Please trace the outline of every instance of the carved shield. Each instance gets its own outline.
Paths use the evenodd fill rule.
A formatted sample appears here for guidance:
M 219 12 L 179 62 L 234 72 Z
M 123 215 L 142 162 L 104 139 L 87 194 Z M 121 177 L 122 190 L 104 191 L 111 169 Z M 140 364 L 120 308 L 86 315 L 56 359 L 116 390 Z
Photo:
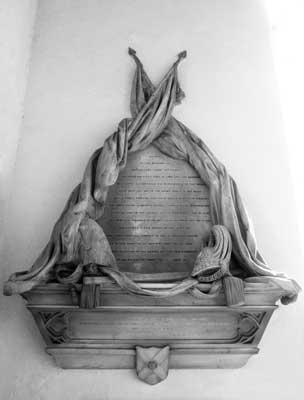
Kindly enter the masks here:
M 162 348 L 153 347 L 145 348 L 137 346 L 136 349 L 136 369 L 138 377 L 145 382 L 151 385 L 154 385 L 162 381 L 166 378 L 168 374 L 169 362 L 169 353 L 170 349 L 169 346 Z

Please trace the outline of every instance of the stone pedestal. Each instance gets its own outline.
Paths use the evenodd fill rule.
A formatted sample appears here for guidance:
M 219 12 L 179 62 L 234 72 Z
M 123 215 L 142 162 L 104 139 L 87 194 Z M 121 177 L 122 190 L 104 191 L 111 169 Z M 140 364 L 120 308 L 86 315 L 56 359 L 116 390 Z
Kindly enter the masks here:
M 33 315 L 47 346 L 46 350 L 61 368 L 88 368 L 113 369 L 136 368 L 137 346 L 144 348 L 156 347 L 160 348 L 169 347 L 168 358 L 168 368 L 237 368 L 245 365 L 250 356 L 258 352 L 258 345 L 270 318 L 276 307 L 275 302 L 284 295 L 282 289 L 269 285 L 260 285 L 256 288 L 245 284 L 245 306 L 227 307 L 224 291 L 214 296 L 207 295 L 202 298 L 196 298 L 190 293 L 184 293 L 173 297 L 159 298 L 136 296 L 125 292 L 107 278 L 103 278 L 103 283 L 100 287 L 101 305 L 92 309 L 79 308 L 80 287 L 57 284 L 41 286 L 23 294 L 27 301 L 27 306 Z M 154 284 L 158 289 L 169 284 Z

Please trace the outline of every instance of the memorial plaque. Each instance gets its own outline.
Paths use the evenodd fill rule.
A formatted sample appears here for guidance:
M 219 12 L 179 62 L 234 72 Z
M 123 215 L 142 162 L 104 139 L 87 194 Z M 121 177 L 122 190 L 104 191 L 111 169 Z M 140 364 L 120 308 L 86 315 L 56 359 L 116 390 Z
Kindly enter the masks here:
M 240 196 L 236 196 L 237 186 L 222 165 L 196 136 L 183 124 L 171 118 L 173 107 L 183 96 L 176 75 L 177 64 L 187 55 L 185 51 L 179 53 L 177 60 L 156 87 L 151 84 L 135 51 L 129 48 L 129 53 L 135 60 L 137 69 L 132 89 L 132 117 L 121 120 L 118 130 L 108 137 L 104 148 L 96 150 L 87 165 L 81 183 L 74 189 L 66 206 L 55 226 L 48 244 L 30 269 L 12 275 L 4 285 L 4 295 L 19 293 L 27 300 L 27 307 L 32 314 L 47 345 L 46 350 L 62 368 L 135 369 L 140 380 L 154 385 L 167 377 L 169 368 L 238 368 L 244 365 L 252 354 L 258 354 L 258 345 L 279 299 L 284 305 L 296 300 L 300 287 L 296 282 L 268 269 L 257 249 Z M 205 184 L 187 162 L 170 158 L 176 145 L 187 160 L 190 152 L 193 165 L 202 165 Z M 117 149 L 124 150 L 122 156 L 127 158 L 127 164 L 114 185 L 110 187 L 102 183 L 111 181 L 120 161 L 116 156 Z M 165 129 L 168 156 L 153 146 L 155 134 Z M 114 262 L 110 245 L 116 258 L 121 274 L 114 270 Z M 235 268 L 230 261 L 232 249 L 235 256 Z M 210 193 L 212 193 L 212 223 L 210 216 Z M 128 150 L 135 146 L 139 151 L 130 155 Z M 104 215 L 98 220 L 103 230 L 95 222 L 103 209 Z M 103 171 L 104 176 L 97 178 L 98 171 Z M 99 264 L 98 268 L 88 268 L 92 264 Z M 147 141 L 153 143 L 145 149 Z M 105 203 L 96 203 L 106 198 Z
M 105 233 L 108 238 L 119 267 L 123 271 L 143 273 L 189 271 L 193 269 L 194 261 L 201 247 L 203 239 L 207 238 L 211 227 L 209 201 L 209 190 L 192 167 L 186 162 L 169 158 L 151 145 L 144 150 L 129 155 L 126 168 L 121 172 L 117 182 L 110 189 L 106 204 L 104 215 L 100 221 Z
M 228 342 L 233 342 L 237 341 L 238 335 L 238 313 L 228 313 L 224 311 L 217 311 L 217 320 L 214 320 L 214 311 L 207 311 L 203 313 L 196 310 L 176 310 L 169 313 L 166 309 L 160 310 L 156 310 L 147 317 L 147 313 L 145 309 L 136 311 L 122 310 L 117 309 L 114 313 L 105 311 L 98 315 L 94 312 L 81 313 L 72 311 L 69 315 L 68 331 L 66 333 L 71 340 L 82 340 L 86 338 L 93 341 L 116 339 L 121 340 L 181 340 L 186 339 L 206 341 L 217 341 L 224 340 Z M 196 323 L 193 324 L 194 319 Z

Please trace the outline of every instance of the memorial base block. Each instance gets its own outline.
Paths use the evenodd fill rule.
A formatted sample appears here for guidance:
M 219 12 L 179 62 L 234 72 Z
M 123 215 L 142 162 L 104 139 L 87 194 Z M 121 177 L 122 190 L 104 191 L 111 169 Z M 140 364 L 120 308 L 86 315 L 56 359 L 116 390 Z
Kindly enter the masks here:
M 28 302 L 27 306 L 34 318 L 47 345 L 46 352 L 53 356 L 57 364 L 63 368 L 102 369 L 125 369 L 136 368 L 137 347 L 146 348 L 156 347 L 160 349 L 169 346 L 168 359 L 169 369 L 194 368 L 237 368 L 245 365 L 250 356 L 258 352 L 258 345 L 270 318 L 276 307 L 275 302 L 285 294 L 281 289 L 272 287 L 261 289 L 244 288 L 245 306 L 227 307 L 224 292 L 221 292 L 214 297 L 207 295 L 203 298 L 196 298 L 190 293 L 185 293 L 171 297 L 158 298 L 133 295 L 121 289 L 105 277 L 101 289 L 101 305 L 92 309 L 79 308 L 79 293 L 73 286 L 58 284 L 50 284 L 38 287 L 23 294 Z M 156 368 L 153 359 L 148 365 Z M 165 284 L 154 284 L 158 289 Z

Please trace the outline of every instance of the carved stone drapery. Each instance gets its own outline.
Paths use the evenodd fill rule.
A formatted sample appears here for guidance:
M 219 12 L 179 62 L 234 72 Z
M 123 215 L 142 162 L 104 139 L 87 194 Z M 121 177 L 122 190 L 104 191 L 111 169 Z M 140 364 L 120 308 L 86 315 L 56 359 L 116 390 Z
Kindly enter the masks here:
M 130 49 L 129 53 L 134 58 L 137 67 L 133 83 L 131 97 L 131 110 L 132 118 L 123 119 L 120 123 L 117 131 L 106 140 L 102 148 L 96 150 L 87 164 L 82 181 L 73 191 L 60 217 L 55 225 L 49 242 L 29 271 L 14 273 L 4 287 L 4 293 L 8 295 L 25 292 L 39 284 L 55 280 L 55 266 L 62 265 L 69 266 L 70 279 L 82 277 L 82 265 L 96 264 L 101 266 L 101 273 L 108 275 L 124 288 L 138 294 L 157 295 L 157 293 L 144 290 L 119 270 L 110 246 L 101 226 L 96 222 L 103 213 L 109 187 L 115 183 L 120 172 L 126 165 L 128 153 L 143 149 L 151 143 L 168 156 L 186 161 L 195 169 L 210 191 L 210 210 L 212 223 L 224 225 L 230 232 L 232 239 L 232 252 L 243 273 L 243 277 L 258 276 L 279 277 L 278 282 L 286 290 L 285 303 L 295 299 L 300 287 L 294 282 L 285 278 L 268 267 L 257 249 L 255 238 L 250 228 L 250 223 L 235 182 L 228 174 L 225 167 L 217 160 L 202 140 L 193 134 L 187 127 L 172 116 L 173 107 L 180 102 L 184 96 L 177 78 L 177 65 L 186 56 L 186 52 L 180 53 L 176 61 L 157 87 L 152 84 L 134 50 Z M 168 295 L 187 290 L 197 284 L 190 278 L 168 291 Z
M 153 86 L 135 52 L 129 49 L 137 65 L 131 93 L 131 118 L 122 119 L 115 134 L 107 138 L 102 148 L 96 150 L 89 161 L 80 184 L 75 188 L 54 228 L 49 242 L 30 270 L 13 274 L 3 288 L 5 294 L 21 293 L 27 301 L 27 307 L 32 314 L 47 345 L 46 350 L 62 368 L 135 368 L 139 378 L 150 384 L 156 384 L 166 378 L 170 368 L 237 368 L 243 366 L 251 355 L 259 353 L 257 347 L 278 300 L 285 303 L 295 300 L 300 289 L 297 283 L 271 270 L 258 252 L 248 218 L 234 181 L 204 143 L 183 124 L 172 117 L 173 108 L 184 96 L 177 79 L 177 66 L 187 53 L 180 53 L 177 60 L 157 87 Z M 196 171 L 196 179 L 208 187 L 211 223 L 209 243 L 197 255 L 193 271 L 181 278 L 178 271 L 162 274 L 152 273 L 154 280 L 135 280 L 134 275 L 121 271 L 100 222 L 110 187 L 116 183 L 120 172 L 125 168 L 130 153 L 146 149 L 150 144 L 169 157 L 186 162 Z M 232 259 L 238 263 L 238 274 L 230 268 Z

